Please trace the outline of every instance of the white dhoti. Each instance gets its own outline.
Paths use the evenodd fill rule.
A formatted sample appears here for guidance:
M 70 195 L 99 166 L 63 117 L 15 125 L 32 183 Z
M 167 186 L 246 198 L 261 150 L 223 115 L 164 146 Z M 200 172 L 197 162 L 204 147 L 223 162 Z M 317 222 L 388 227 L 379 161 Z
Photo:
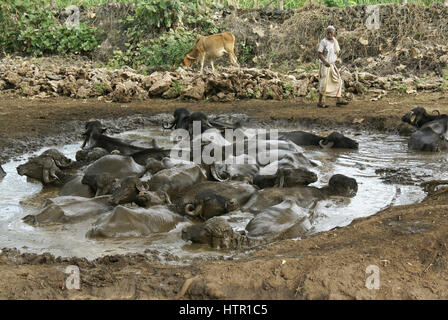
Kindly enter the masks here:
M 330 67 L 326 67 L 322 62 L 320 65 L 320 76 L 319 91 L 323 96 L 334 97 L 338 98 L 342 96 L 342 79 L 338 70 L 334 64 L 330 64 Z

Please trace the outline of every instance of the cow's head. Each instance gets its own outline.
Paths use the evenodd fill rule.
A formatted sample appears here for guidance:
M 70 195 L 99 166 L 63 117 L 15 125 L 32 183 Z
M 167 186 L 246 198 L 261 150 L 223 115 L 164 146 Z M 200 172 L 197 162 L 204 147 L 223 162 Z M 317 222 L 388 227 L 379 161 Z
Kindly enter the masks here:
M 197 58 L 192 55 L 191 52 L 188 52 L 184 57 L 182 62 L 183 66 L 189 68 L 196 62 Z

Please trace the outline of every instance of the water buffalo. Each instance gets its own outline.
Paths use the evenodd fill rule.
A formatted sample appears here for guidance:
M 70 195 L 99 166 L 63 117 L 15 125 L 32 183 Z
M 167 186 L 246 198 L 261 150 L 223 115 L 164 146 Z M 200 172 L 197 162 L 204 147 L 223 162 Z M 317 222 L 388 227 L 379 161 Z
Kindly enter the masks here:
M 69 172 L 65 172 L 61 169 L 67 169 L 71 167 L 72 161 L 66 157 L 56 149 L 49 149 L 41 154 L 41 155 L 29 158 L 28 162 L 20 165 L 16 168 L 19 175 L 23 175 L 41 181 L 45 185 L 51 184 L 62 185 L 73 177 Z
M 410 150 L 425 151 L 435 152 L 437 151 L 448 150 L 448 115 L 441 115 L 438 119 L 425 123 L 421 128 L 412 134 L 408 143 L 408 147 Z
M 424 108 L 418 107 L 413 109 L 402 117 L 402 121 L 403 121 L 417 128 L 418 130 L 412 134 L 408 143 L 408 147 L 410 150 L 423 151 L 429 151 L 433 152 L 448 149 L 448 138 L 447 127 L 448 116 L 437 111 L 437 115 L 429 115 Z
M 331 177 L 327 186 L 321 188 L 305 186 L 286 188 L 267 188 L 257 192 L 251 198 L 241 209 L 243 211 L 247 211 L 255 214 L 267 208 L 278 204 L 287 199 L 295 199 L 299 205 L 305 208 L 310 208 L 318 201 L 326 199 L 332 196 L 337 196 L 352 197 L 356 195 L 358 188 L 356 180 L 352 178 L 339 174 L 336 174 Z
M 260 237 L 274 239 L 287 239 L 301 237 L 312 228 L 308 218 L 308 214 L 306 210 L 298 205 L 295 200 L 287 199 L 280 203 L 265 209 L 253 218 L 246 226 L 247 235 L 250 237 Z
M 322 137 L 314 134 L 302 131 L 293 131 L 291 132 L 285 132 L 279 133 L 279 139 L 284 140 L 289 140 L 297 145 L 302 146 L 319 146 L 326 149 L 329 148 L 334 148 L 357 149 L 359 143 L 339 133 L 335 132 L 326 137 Z
M 139 177 L 143 175 L 146 171 L 145 167 L 138 164 L 134 161 L 132 157 L 119 155 L 106 155 L 89 165 L 85 171 L 85 175 L 92 175 L 105 174 L 107 173 L 118 179 L 122 179 L 131 176 L 135 176 Z
M 178 204 L 179 213 L 185 214 L 191 216 L 199 217 L 203 219 L 208 219 L 214 216 L 221 215 L 237 209 L 247 202 L 256 189 L 250 184 L 238 181 L 230 181 L 226 182 L 204 182 L 191 187 L 185 194 Z
M 86 174 L 82 177 L 81 182 L 84 185 L 88 186 L 94 193 L 95 197 L 100 196 L 113 194 L 115 190 L 117 190 L 120 186 L 121 181 L 113 176 L 112 174 L 108 173 L 101 173 L 99 174 Z
M 97 160 L 104 156 L 109 154 L 109 152 L 103 148 L 96 147 L 92 149 L 84 149 L 77 151 L 76 156 L 75 154 L 76 161 L 81 162 L 88 164 Z
M 173 122 L 167 125 L 163 123 L 162 127 L 165 129 L 183 129 L 189 131 L 192 135 L 193 126 L 193 122 L 197 121 L 200 122 L 201 133 L 204 133 L 208 129 L 214 128 L 222 130 L 225 129 L 235 129 L 241 126 L 239 122 L 235 124 L 230 124 L 215 120 L 211 120 L 202 112 L 195 112 L 191 113 L 185 108 L 176 108 L 173 114 L 174 118 Z
M 60 190 L 59 195 L 60 196 L 75 196 L 82 197 L 91 198 L 95 196 L 95 192 L 87 185 L 82 183 L 83 177 L 84 176 L 78 175 L 80 176 L 76 176 L 72 179 L 64 184 Z
M 162 191 L 152 191 L 142 190 L 144 191 L 140 191 L 136 198 L 134 202 L 140 206 L 143 207 L 148 208 L 152 206 L 168 204 L 172 204 L 169 196 L 166 192 Z
M 441 117 L 441 115 L 439 111 L 434 109 L 433 113 L 437 113 L 436 115 L 432 115 L 428 114 L 424 108 L 420 107 L 416 107 L 402 117 L 402 121 L 407 123 L 417 128 L 420 128 L 427 123 L 428 123 Z
M 23 222 L 33 225 L 37 225 L 59 223 L 70 223 L 79 222 L 99 215 L 112 210 L 112 208 L 109 203 L 109 196 L 105 196 L 88 199 L 81 197 L 65 196 L 51 199 L 47 199 L 45 206 L 41 211 L 34 215 L 28 215 L 23 218 Z
M 160 160 L 169 156 L 171 151 L 169 149 L 157 148 L 145 148 L 147 149 L 130 154 L 130 155 L 134 160 L 137 163 L 144 166 L 148 163 L 151 159 Z
M 178 223 L 185 221 L 185 218 L 173 212 L 165 206 L 160 205 L 148 209 L 142 208 L 131 209 L 123 206 L 117 206 L 111 213 L 99 218 L 92 229 L 88 231 L 87 236 L 88 238 L 107 237 L 133 237 L 148 236 L 155 233 L 167 232 L 175 228 Z
M 194 242 L 192 243 L 206 244 L 215 249 L 228 249 L 232 250 L 245 249 L 261 245 L 280 240 L 301 237 L 307 234 L 311 228 L 307 213 L 292 200 L 288 199 L 275 206 L 268 208 L 250 221 L 246 227 L 246 234 L 235 232 L 226 220 L 222 217 L 213 217 L 203 223 L 188 226 L 182 229 L 182 240 Z
M 259 166 L 256 162 L 256 160 L 244 154 L 234 158 L 233 154 L 226 159 L 228 163 L 213 163 L 210 167 L 211 174 L 214 179 L 218 181 L 222 181 L 233 180 L 253 182 L 253 178 L 258 174 L 259 170 Z
M 83 143 L 81 147 L 83 149 L 86 145 L 90 137 L 93 133 L 98 134 L 103 134 L 106 130 L 107 129 L 103 127 L 100 121 L 96 120 L 91 120 L 86 123 L 85 128 L 85 132 L 81 135 L 83 135 L 84 139 Z
M 168 125 L 162 125 L 164 129 L 183 129 L 189 131 L 191 135 L 193 128 L 193 122 L 196 121 L 200 122 L 201 133 L 208 129 L 214 127 L 210 123 L 207 117 L 204 113 L 200 112 L 195 112 L 191 113 L 185 108 L 176 108 L 173 114 L 174 118 L 172 123 Z
M 151 143 L 152 147 L 148 148 L 133 145 L 120 139 L 107 136 L 103 134 L 105 130 L 99 121 L 91 121 L 86 124 L 86 130 L 83 135 L 84 135 L 85 139 L 81 147 L 84 148 L 88 145 L 88 149 L 101 148 L 105 149 L 109 153 L 116 151 L 123 155 L 133 156 L 138 163 L 145 165 L 146 158 L 163 155 L 162 157 L 168 155 L 168 151 L 158 147 L 156 141 L 153 139 Z
M 264 175 L 260 174 L 256 175 L 253 180 L 253 184 L 257 186 L 262 189 L 272 187 L 277 187 L 281 188 L 285 187 L 292 187 L 300 185 L 307 185 L 317 181 L 317 175 L 314 173 L 303 167 L 296 168 L 279 168 L 275 174 L 268 175 Z
M 148 181 L 149 191 L 164 191 L 173 199 L 181 197 L 184 191 L 208 179 L 207 175 L 205 170 L 201 166 L 191 163 L 193 164 L 177 165 L 169 169 L 162 170 L 157 173 Z
M 114 191 L 111 198 L 111 204 L 115 205 L 136 202 L 138 197 L 139 193 L 148 190 L 148 183 L 142 181 L 136 177 L 129 177 L 124 179 L 123 179 L 121 183 L 119 188 Z
M 188 130 L 189 126 L 189 120 L 190 112 L 185 108 L 176 108 L 173 114 L 174 118 L 173 122 L 172 123 L 167 125 L 163 124 L 162 127 L 165 129 L 184 129 Z

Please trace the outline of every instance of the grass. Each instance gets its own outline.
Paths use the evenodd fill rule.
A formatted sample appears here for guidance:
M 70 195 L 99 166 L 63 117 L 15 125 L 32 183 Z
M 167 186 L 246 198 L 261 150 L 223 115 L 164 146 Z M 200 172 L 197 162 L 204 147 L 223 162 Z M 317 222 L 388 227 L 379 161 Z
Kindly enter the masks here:
M 134 1 L 132 0 L 57 0 L 53 2 L 55 2 L 55 6 L 58 8 L 65 8 L 71 5 L 83 6 L 87 7 L 98 6 L 103 5 L 110 2 L 119 3 L 126 3 Z M 46 0 L 47 3 L 50 4 L 52 0 Z
M 371 4 L 396 3 L 401 3 L 401 0 L 311 0 L 314 3 L 319 3 L 325 5 L 342 7 L 359 4 Z M 55 0 L 55 4 L 57 8 L 65 8 L 71 5 L 75 5 L 88 7 L 102 5 L 110 2 L 123 3 L 133 2 L 135 0 Z M 283 6 L 285 10 L 290 9 L 296 9 L 301 7 L 306 4 L 310 3 L 310 0 L 285 0 Z M 234 0 L 233 3 L 237 3 L 237 6 L 241 8 L 253 8 L 255 1 L 253 0 Z M 259 0 L 258 3 L 259 9 L 268 5 L 272 7 L 277 6 L 278 0 Z M 443 0 L 408 0 L 408 3 L 415 3 L 426 6 L 436 2 L 443 2 Z M 216 0 L 204 0 L 205 4 L 208 5 L 219 2 Z M 44 0 L 48 3 L 52 0 Z M 227 4 L 227 0 L 223 3 Z

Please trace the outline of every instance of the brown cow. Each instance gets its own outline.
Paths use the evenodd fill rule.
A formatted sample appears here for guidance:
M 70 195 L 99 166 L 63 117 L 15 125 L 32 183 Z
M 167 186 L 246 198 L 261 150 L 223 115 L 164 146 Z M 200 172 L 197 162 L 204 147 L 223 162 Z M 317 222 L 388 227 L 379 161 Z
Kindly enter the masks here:
M 201 60 L 201 75 L 203 72 L 203 68 L 205 59 L 210 59 L 213 72 L 214 70 L 213 59 L 221 57 L 225 53 L 229 54 L 230 59 L 232 64 L 238 66 L 237 59 L 235 52 L 236 47 L 235 38 L 233 34 L 227 32 L 208 36 L 202 36 L 198 38 L 195 45 L 193 49 L 184 56 L 183 63 L 184 67 L 189 67 L 194 64 L 197 60 Z

